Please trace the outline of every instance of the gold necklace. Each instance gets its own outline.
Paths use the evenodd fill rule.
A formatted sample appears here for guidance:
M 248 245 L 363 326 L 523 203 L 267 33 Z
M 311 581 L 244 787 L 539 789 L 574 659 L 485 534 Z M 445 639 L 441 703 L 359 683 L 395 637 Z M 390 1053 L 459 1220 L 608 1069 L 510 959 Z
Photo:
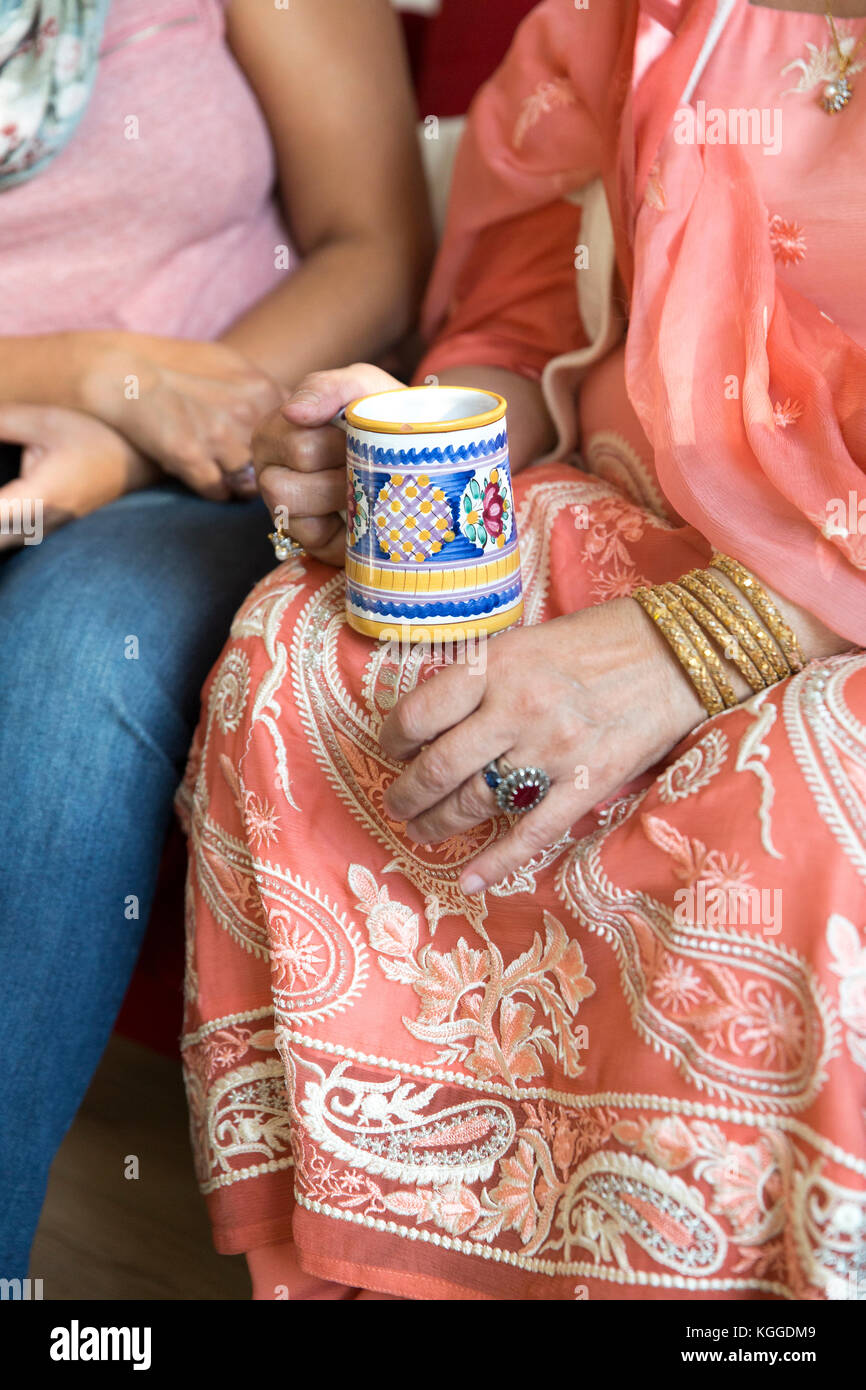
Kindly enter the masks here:
M 826 0 L 826 17 L 830 27 L 838 61 L 838 76 L 826 85 L 821 97 L 821 105 L 827 114 L 833 114 L 842 110 L 851 100 L 853 91 L 848 74 L 855 58 L 864 42 L 863 37 L 847 55 L 843 53 L 831 7 L 831 0 Z

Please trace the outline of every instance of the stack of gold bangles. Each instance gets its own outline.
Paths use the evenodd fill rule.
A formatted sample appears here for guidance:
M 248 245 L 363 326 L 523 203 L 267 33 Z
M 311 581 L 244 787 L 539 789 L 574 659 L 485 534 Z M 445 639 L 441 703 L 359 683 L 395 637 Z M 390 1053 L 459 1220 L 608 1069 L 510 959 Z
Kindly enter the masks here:
M 755 693 L 802 669 L 806 662 L 796 636 L 756 577 L 736 559 L 714 552 L 709 569 L 689 571 L 676 582 L 635 589 L 632 595 L 657 625 L 692 682 L 709 716 L 739 704 L 721 657 L 732 661 Z M 711 571 L 716 570 L 730 579 L 751 605 L 751 610 Z

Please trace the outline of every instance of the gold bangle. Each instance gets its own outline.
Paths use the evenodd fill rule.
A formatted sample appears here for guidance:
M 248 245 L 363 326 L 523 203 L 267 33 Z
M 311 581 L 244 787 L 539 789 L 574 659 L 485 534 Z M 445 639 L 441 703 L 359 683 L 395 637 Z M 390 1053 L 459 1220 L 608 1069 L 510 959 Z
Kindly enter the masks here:
M 681 585 L 671 586 L 677 590 L 683 605 L 704 631 L 715 640 L 725 657 L 733 662 L 752 689 L 756 691 L 764 688 L 763 677 L 743 647 L 731 633 L 700 600 Z
M 795 633 L 785 621 L 780 611 L 757 579 L 747 568 L 734 558 L 714 551 L 711 561 L 712 566 L 719 570 L 735 583 L 748 600 L 771 634 L 786 660 L 790 674 L 804 669 L 806 660 Z
M 779 677 L 747 624 L 742 621 L 732 606 L 726 602 L 727 590 L 722 589 L 726 597 L 722 598 L 714 589 L 713 583 L 704 583 L 704 572 L 693 571 L 680 578 L 679 583 L 697 597 L 709 608 L 728 631 L 731 638 L 736 640 L 749 655 L 759 673 L 760 685 L 753 684 L 753 689 L 758 690 L 775 684 Z
M 702 629 L 688 611 L 682 597 L 683 591 L 678 590 L 676 584 L 668 583 L 656 587 L 655 591 L 667 604 L 674 618 L 678 622 L 704 662 L 726 708 L 733 708 L 740 702 L 728 678 L 721 660 Z
M 709 570 L 697 572 L 703 584 L 711 590 L 729 609 L 745 627 L 759 647 L 775 673 L 775 680 L 784 679 L 790 672 L 787 663 L 767 631 L 736 595 Z
M 723 712 L 725 706 L 708 670 L 688 640 L 682 628 L 659 598 L 656 591 L 641 586 L 630 594 L 641 606 L 662 633 L 680 663 L 685 670 L 709 716 Z

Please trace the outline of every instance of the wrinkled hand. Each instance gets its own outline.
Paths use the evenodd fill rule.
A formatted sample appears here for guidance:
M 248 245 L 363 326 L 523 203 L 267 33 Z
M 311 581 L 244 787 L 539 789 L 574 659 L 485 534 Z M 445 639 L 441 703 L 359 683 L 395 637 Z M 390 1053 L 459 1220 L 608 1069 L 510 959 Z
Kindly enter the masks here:
M 406 821 L 408 837 L 420 843 L 437 843 L 500 814 L 493 794 L 481 774 L 486 763 L 504 756 L 512 767 L 539 766 L 551 777 L 548 797 L 522 817 L 462 873 L 461 887 L 470 894 L 497 883 L 559 840 L 577 820 L 660 759 L 705 717 L 701 704 L 660 634 L 634 600 L 623 598 L 537 626 L 513 629 L 486 643 L 486 665 L 449 664 L 402 698 L 384 722 L 380 740 L 386 753 L 409 764 L 385 793 L 386 810 L 398 821 Z
M 33 519 L 35 502 L 42 503 L 42 529 L 47 532 L 101 507 L 128 492 L 148 486 L 160 478 L 160 469 L 140 455 L 128 442 L 105 424 L 77 411 L 42 406 L 18 405 L 0 407 L 0 441 L 22 445 L 20 476 L 0 489 L 0 513 L 12 515 L 16 504 L 22 508 L 21 514 Z M 0 528 L 0 550 L 22 546 L 25 537 L 13 528 Z
M 82 407 L 114 428 L 141 452 L 203 496 L 219 500 L 237 494 L 250 497 L 257 491 L 251 463 L 251 436 L 256 423 L 281 400 L 282 390 L 267 376 L 228 345 L 130 334 L 99 335 L 97 348 L 85 348 L 91 354 L 81 387 Z
M 348 404 L 362 396 L 401 387 L 402 383 L 370 364 L 357 364 L 343 369 L 312 374 L 305 378 L 282 408 L 267 417 L 254 433 L 252 451 L 260 492 L 276 519 L 284 519 L 284 530 L 313 557 L 340 568 L 345 557 L 345 524 L 339 513 L 346 505 L 345 434 L 327 423 Z

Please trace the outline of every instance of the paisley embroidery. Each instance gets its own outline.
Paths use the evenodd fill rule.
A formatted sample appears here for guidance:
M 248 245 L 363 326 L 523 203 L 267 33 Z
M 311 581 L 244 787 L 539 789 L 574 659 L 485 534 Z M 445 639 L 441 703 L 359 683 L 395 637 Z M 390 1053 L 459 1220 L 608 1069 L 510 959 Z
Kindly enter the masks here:
M 289 1118 L 286 1110 L 283 1068 L 275 1053 L 271 1011 L 259 1010 L 245 1026 L 236 1019 L 220 1020 L 183 1039 L 182 1045 L 197 1174 L 203 1193 L 268 1172 L 277 1172 L 292 1165 Z M 256 1022 L 272 1025 L 257 1029 L 249 1025 Z
M 232 650 L 225 658 L 214 683 L 210 701 L 210 708 L 219 726 L 223 733 L 233 732 L 239 726 L 247 701 L 249 690 L 249 662 L 242 651 Z
M 290 788 L 285 745 L 280 727 L 282 708 L 276 697 L 287 673 L 287 654 L 285 644 L 278 639 L 283 618 L 304 587 L 305 572 L 299 560 L 282 565 L 256 589 L 239 611 L 231 630 L 232 638 L 261 638 L 270 663 L 270 669 L 255 692 L 252 719 L 253 724 L 260 722 L 270 733 L 274 746 L 277 783 L 289 806 L 295 810 L 299 809 Z
M 866 727 L 855 718 L 845 699 L 845 684 L 866 669 L 866 656 L 860 653 L 813 664 L 786 684 L 783 712 L 791 747 L 805 779 L 817 810 L 860 877 L 866 882 Z
M 230 835 L 208 817 L 202 824 L 196 816 L 192 822 L 190 834 L 197 887 L 214 918 L 238 945 L 261 959 L 267 959 L 269 949 L 267 929 L 261 919 L 257 885 L 254 878 L 252 857 L 243 841 Z
M 638 505 L 667 521 L 672 520 L 672 514 L 658 486 L 654 469 L 647 464 L 634 447 L 617 432 L 597 430 L 590 435 L 583 446 L 582 457 L 588 470 L 594 475 L 608 482 Z
M 800 1176 L 797 1185 L 795 1205 L 794 1239 L 810 1282 L 823 1290 L 834 1300 L 863 1300 L 866 1296 L 866 1198 L 863 1191 L 846 1188 L 814 1171 Z
M 659 797 L 663 802 L 670 803 L 694 794 L 706 787 L 723 766 L 728 756 L 728 741 L 721 729 L 713 729 L 698 741 L 665 770 L 658 780 Z
M 368 951 L 358 930 L 336 906 L 317 890 L 288 872 L 265 862 L 255 864 L 256 875 L 269 929 L 271 978 L 276 1021 L 285 1025 L 329 1017 L 348 1008 L 363 993 L 368 977 Z
M 760 692 L 746 703 L 744 707 L 755 714 L 755 721 L 742 737 L 738 748 L 735 766 L 737 772 L 750 771 L 758 778 L 762 792 L 758 813 L 762 846 L 771 857 L 780 859 L 784 856 L 776 849 L 772 841 L 770 815 L 775 795 L 775 790 L 772 775 L 769 770 L 770 750 L 766 742 L 767 735 L 776 722 L 777 708 L 772 702 L 766 702 L 766 692 Z
M 511 1109 L 497 1101 L 470 1102 L 431 1111 L 430 1107 L 440 1088 L 435 1085 L 420 1089 L 397 1076 L 382 1083 L 350 1077 L 348 1062 L 340 1062 L 327 1076 L 322 1069 L 308 1062 L 304 1063 L 317 1079 L 305 1082 L 299 1117 L 306 1133 L 323 1151 L 370 1174 L 413 1183 L 444 1182 L 457 1175 L 465 1183 L 490 1176 L 496 1160 L 509 1150 L 514 1131 Z
M 643 892 L 618 890 L 604 872 L 600 852 L 603 835 L 584 840 L 572 853 L 560 877 L 560 890 L 571 911 L 587 929 L 600 934 L 614 947 L 622 984 L 636 1032 L 664 1052 L 696 1089 L 725 1094 L 748 1106 L 803 1108 L 826 1080 L 826 1066 L 835 1050 L 838 1029 L 827 1002 L 804 962 L 788 949 L 755 934 L 726 927 L 677 927 L 672 909 Z M 741 867 L 650 817 L 647 832 L 674 862 L 680 882 L 692 885 L 701 881 L 723 886 L 746 882 Z
M 832 914 L 827 925 L 827 940 L 833 959 L 830 969 L 840 977 L 839 994 L 839 1008 L 842 1021 L 847 1029 L 846 1042 L 853 1060 L 866 1071 L 866 944 L 862 943 L 857 929 L 851 921 L 839 914 Z

